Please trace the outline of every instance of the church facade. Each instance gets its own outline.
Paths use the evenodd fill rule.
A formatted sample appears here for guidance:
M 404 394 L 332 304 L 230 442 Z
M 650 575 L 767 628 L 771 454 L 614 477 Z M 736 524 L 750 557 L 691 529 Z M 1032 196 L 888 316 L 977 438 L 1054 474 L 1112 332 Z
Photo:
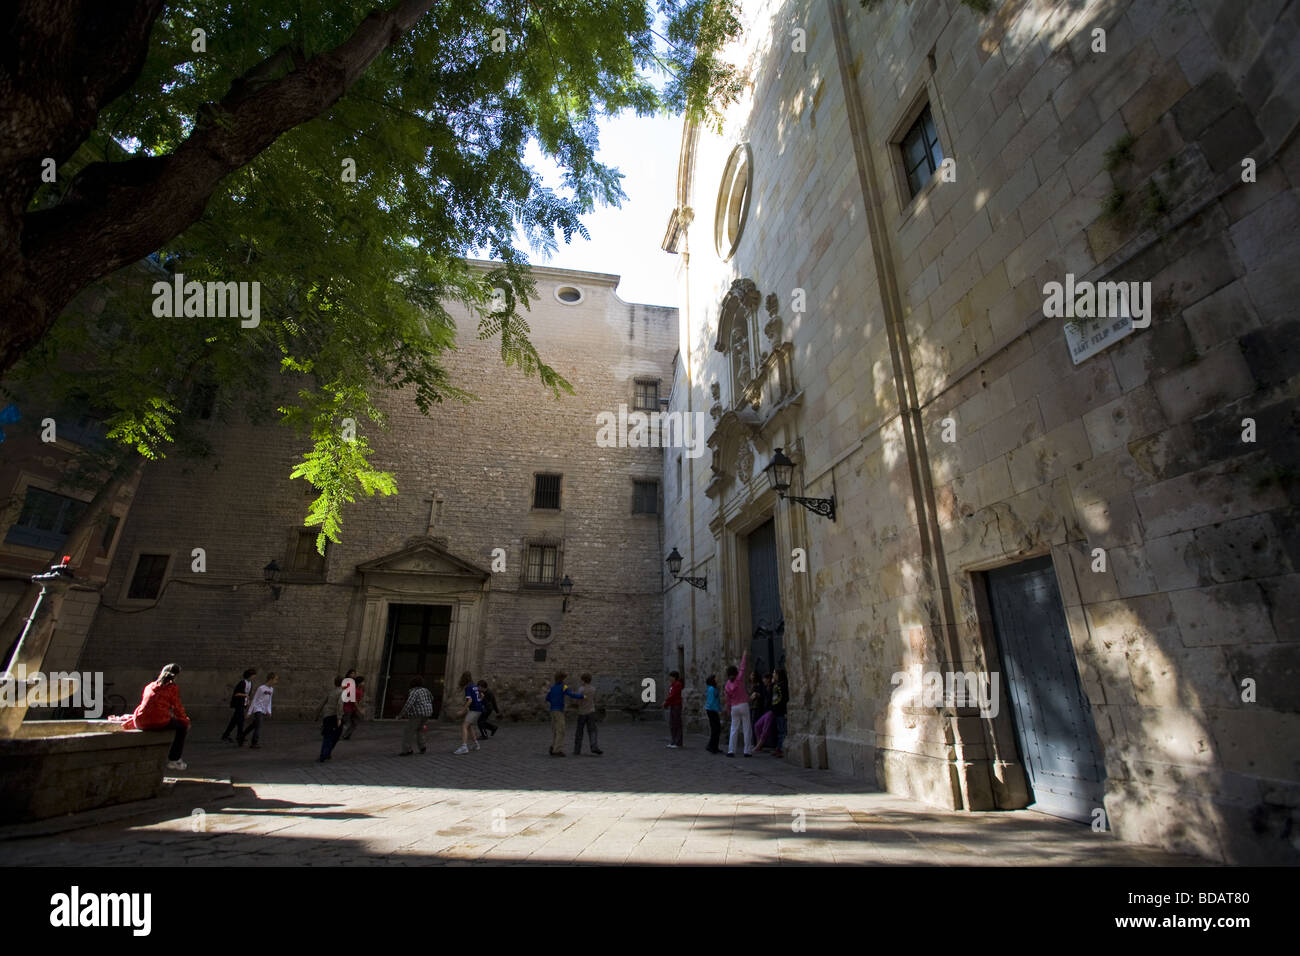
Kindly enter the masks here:
M 833 0 L 773 0 L 746 4 L 746 39 L 732 52 L 748 83 L 720 133 L 686 123 L 665 249 L 679 256 L 681 334 L 669 408 L 711 415 L 710 456 L 664 455 L 665 542 L 706 589 L 672 581 L 664 598 L 665 667 L 681 663 L 694 690 L 746 653 L 760 671 L 784 663 L 792 685 L 786 759 L 863 779 L 941 807 L 981 811 L 1031 806 L 1139 841 L 1232 861 L 1296 861 L 1300 843 L 1300 706 L 1293 680 L 1300 662 L 1295 313 L 1300 151 L 1293 136 L 1296 9 L 1259 5 L 1002 0 L 985 16 L 951 0 L 864 4 Z
M 311 717 L 334 677 L 353 667 L 365 678 L 369 714 L 389 718 L 399 711 L 413 677 L 422 676 L 438 704 L 460 701 L 460 672 L 488 679 L 506 716 L 532 720 L 545 715 L 539 696 L 557 668 L 575 676 L 589 669 L 609 711 L 640 709 L 641 681 L 658 673 L 661 642 L 660 448 L 598 443 L 598 415 L 641 408 L 657 412 L 671 376 L 677 310 L 625 303 L 615 294 L 618 276 L 535 267 L 538 297 L 528 314 L 532 341 L 546 361 L 575 386 L 576 394 L 555 399 L 539 383 L 502 366 L 498 344 L 477 339 L 475 319 L 449 306 L 458 322 L 457 350 L 444 357 L 451 381 L 479 396 L 475 402 L 437 405 L 426 418 L 402 392 L 381 397 L 389 427 L 368 437 L 376 467 L 394 472 L 399 494 L 360 501 L 345 512 L 342 541 L 317 555 L 314 530 L 302 527 L 310 499 L 302 482 L 288 478 L 298 450 L 289 433 L 276 425 L 211 423 L 215 466 L 164 460 L 147 468 L 119 536 L 78 666 L 103 672 L 131 696 L 169 660 L 181 663 L 186 706 L 201 715 L 221 716 L 234 679 L 246 666 L 279 673 L 275 712 L 291 719 Z M 273 561 L 280 570 L 273 582 L 263 572 Z

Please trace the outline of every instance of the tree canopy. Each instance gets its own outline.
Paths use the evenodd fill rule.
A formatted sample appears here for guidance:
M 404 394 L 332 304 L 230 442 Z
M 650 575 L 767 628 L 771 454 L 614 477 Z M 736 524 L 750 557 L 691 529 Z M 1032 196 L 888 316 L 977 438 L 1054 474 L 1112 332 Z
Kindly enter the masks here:
M 571 387 L 533 348 L 523 316 L 533 290 L 518 237 L 540 250 L 584 231 L 581 219 L 596 204 L 620 201 L 619 174 L 597 160 L 598 120 L 607 113 L 670 110 L 712 116 L 737 93 L 737 80 L 718 52 L 740 30 L 731 0 L 496 0 L 442 3 L 406 0 L 383 7 L 359 0 L 171 3 L 46 0 L 12 7 L 0 83 L 0 129 L 15 133 L 0 155 L 10 183 L 0 188 L 0 302 L 11 317 L 0 336 L 4 371 L 25 355 L 12 380 L 49 388 L 57 401 L 78 400 L 105 417 L 113 447 L 153 459 L 186 435 L 186 403 L 193 390 L 215 382 L 222 404 L 294 424 L 306 439 L 296 471 L 320 492 L 306 520 L 337 541 L 343 505 L 360 494 L 393 491 L 393 477 L 370 467 L 365 427 L 383 421 L 377 396 L 385 389 L 411 388 L 421 409 L 468 394 L 438 363 L 456 333 L 443 303 L 459 300 L 479 312 L 479 335 L 498 339 L 502 358 L 558 395 Z M 117 281 L 65 311 L 78 290 L 149 255 L 187 281 L 260 284 L 260 322 L 248 328 L 235 317 L 157 317 L 148 275 Z M 549 191 L 524 157 L 532 141 L 563 170 L 562 188 Z M 487 274 L 464 262 L 476 250 L 502 263 Z M 288 394 L 276 408 L 259 407 L 259 395 Z M 492 303 L 497 287 L 506 293 L 503 311 Z

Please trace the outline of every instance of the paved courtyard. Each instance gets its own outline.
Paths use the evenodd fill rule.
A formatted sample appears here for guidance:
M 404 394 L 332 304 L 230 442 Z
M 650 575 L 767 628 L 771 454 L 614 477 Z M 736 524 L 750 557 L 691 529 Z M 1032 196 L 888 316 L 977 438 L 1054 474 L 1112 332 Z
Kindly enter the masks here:
M 1204 862 L 1122 843 L 1112 836 L 1032 811 L 966 814 L 940 811 L 822 772 L 800 769 L 765 755 L 731 759 L 706 753 L 703 737 L 688 736 L 686 749 L 668 750 L 664 728 L 654 722 L 602 726 L 603 756 L 549 757 L 549 728 L 541 724 L 508 724 L 478 752 L 456 757 L 451 727 L 432 731 L 427 754 L 398 758 L 399 726 L 369 722 L 325 764 L 314 762 L 320 739 L 316 726 L 272 722 L 258 752 L 217 742 L 213 724 L 200 725 L 186 752 L 189 769 L 168 796 L 131 810 L 98 811 L 77 821 L 94 825 L 35 836 L 52 825 L 5 828 L 0 837 L 0 863 L 8 865 L 286 865 L 431 864 L 468 862 L 698 864 L 815 863 L 955 865 L 1154 865 Z

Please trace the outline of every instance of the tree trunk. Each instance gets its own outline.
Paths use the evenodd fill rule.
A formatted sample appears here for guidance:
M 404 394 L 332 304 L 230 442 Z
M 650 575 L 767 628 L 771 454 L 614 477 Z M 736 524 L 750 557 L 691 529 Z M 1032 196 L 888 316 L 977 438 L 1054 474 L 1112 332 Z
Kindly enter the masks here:
M 80 64 L 69 54 L 81 51 L 75 44 L 8 42 L 0 52 L 0 144 L 15 136 L 18 147 L 0 150 L 0 313 L 8 317 L 0 327 L 0 377 L 40 339 L 76 293 L 95 280 L 154 252 L 198 220 L 223 177 L 254 159 L 283 133 L 319 115 L 339 100 L 377 57 L 402 36 L 431 8 L 435 0 L 401 0 L 390 9 L 373 9 L 344 42 L 305 61 L 290 54 L 296 68 L 280 79 L 266 80 L 267 64 L 260 64 L 235 81 L 222 102 L 201 107 L 191 135 L 169 155 L 87 165 L 69 185 L 57 206 L 27 211 L 39 183 L 42 156 L 65 160 L 94 126 L 101 108 L 138 76 L 161 0 L 141 4 L 134 0 L 28 0 L 10 14 L 0 14 L 0 26 L 21 26 L 49 7 L 70 22 L 64 32 L 84 36 L 90 8 L 114 10 L 93 40 L 112 55 L 92 60 L 101 65 L 89 89 Z M 51 112 L 47 101 L 76 105 Z M 55 52 L 54 68 L 37 64 Z M 287 54 L 279 50 L 268 62 L 281 63 Z

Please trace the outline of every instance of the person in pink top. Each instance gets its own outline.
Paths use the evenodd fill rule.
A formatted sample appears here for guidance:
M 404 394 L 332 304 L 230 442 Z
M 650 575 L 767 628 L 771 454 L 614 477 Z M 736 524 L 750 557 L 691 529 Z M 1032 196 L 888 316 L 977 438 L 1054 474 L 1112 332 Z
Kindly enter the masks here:
M 742 657 L 739 669 L 733 665 L 727 667 L 727 680 L 724 686 L 724 697 L 731 714 L 728 750 L 726 756 L 733 757 L 738 734 L 743 729 L 744 757 L 752 757 L 754 741 L 754 734 L 748 699 L 748 691 L 745 681 L 748 655 L 747 651 Z

